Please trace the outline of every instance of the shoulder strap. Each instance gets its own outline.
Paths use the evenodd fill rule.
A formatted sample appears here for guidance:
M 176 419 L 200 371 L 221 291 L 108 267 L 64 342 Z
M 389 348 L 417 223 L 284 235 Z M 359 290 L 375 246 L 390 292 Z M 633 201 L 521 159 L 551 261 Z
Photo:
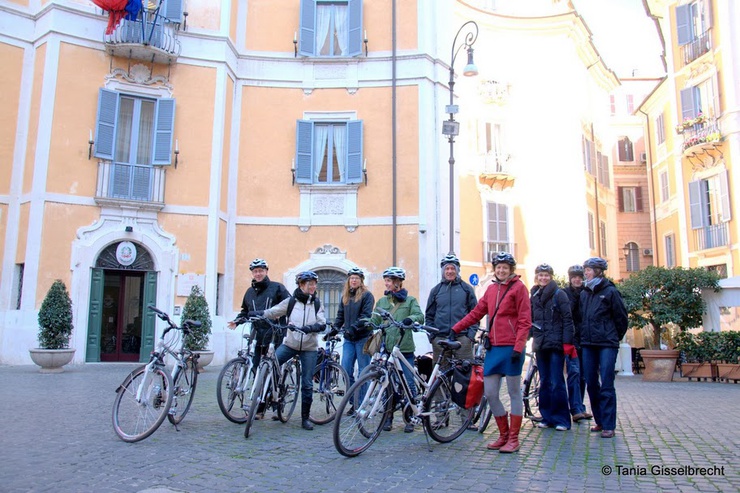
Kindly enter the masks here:
M 507 286 L 507 288 L 502 296 L 499 300 L 495 308 L 494 312 L 490 318 L 488 322 L 488 332 L 490 335 L 490 331 L 492 327 L 493 322 L 497 313 L 501 303 L 510 289 L 516 281 L 512 280 Z
M 295 297 L 291 296 L 287 307 L 286 318 L 288 318 L 289 319 L 293 309 L 296 303 L 296 301 Z M 320 308 L 320 302 L 319 298 L 315 297 L 313 302 L 315 310 L 315 314 L 317 315 Z

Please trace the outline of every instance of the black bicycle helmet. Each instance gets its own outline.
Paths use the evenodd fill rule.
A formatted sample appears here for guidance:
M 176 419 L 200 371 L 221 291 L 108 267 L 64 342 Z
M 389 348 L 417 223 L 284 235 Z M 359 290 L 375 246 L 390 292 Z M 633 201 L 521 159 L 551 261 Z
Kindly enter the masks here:
M 262 268 L 266 270 L 270 269 L 269 268 L 267 263 L 264 259 L 258 258 L 256 258 L 250 263 L 249 267 L 250 271 L 255 269 L 256 268 Z
M 315 272 L 311 271 L 303 271 L 296 275 L 296 283 L 299 284 L 303 282 L 310 281 L 318 281 L 318 276 Z
M 349 277 L 353 275 L 359 276 L 360 278 L 364 280 L 365 276 L 363 271 L 359 268 L 355 267 L 351 268 L 347 273 L 348 278 Z
M 599 269 L 603 271 L 607 270 L 608 264 L 606 260 L 602 258 L 598 257 L 592 257 L 584 261 L 583 266 L 584 269 L 588 267 L 589 268 Z
M 452 252 L 450 252 L 442 259 L 440 263 L 440 267 L 443 267 L 448 264 L 453 264 L 457 266 L 458 267 L 460 267 L 460 262 L 456 255 Z
M 405 280 L 406 274 L 405 270 L 399 267 L 392 266 L 388 268 L 383 272 L 382 277 L 385 278 L 396 278 L 401 280 Z
M 500 263 L 506 263 L 510 265 L 513 270 L 516 266 L 516 261 L 510 253 L 506 252 L 500 252 L 492 259 L 492 263 L 494 268 Z
M 584 277 L 584 271 L 583 266 L 579 265 L 574 265 L 568 268 L 568 275 L 569 279 L 575 276 L 578 276 L 582 278 Z
M 548 272 L 550 276 L 554 276 L 554 271 L 552 267 L 548 264 L 545 263 L 538 265 L 535 270 L 535 275 L 536 275 L 542 272 Z

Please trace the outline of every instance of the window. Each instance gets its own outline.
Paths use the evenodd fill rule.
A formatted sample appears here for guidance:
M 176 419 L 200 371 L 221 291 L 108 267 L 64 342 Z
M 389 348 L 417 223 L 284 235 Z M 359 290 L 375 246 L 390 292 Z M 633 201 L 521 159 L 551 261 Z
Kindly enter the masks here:
M 607 233 L 606 224 L 603 220 L 600 223 L 600 231 L 601 249 L 600 256 L 604 257 L 608 256 L 607 249 Z
M 662 112 L 656 119 L 655 123 L 656 129 L 656 139 L 658 144 L 664 143 L 666 138 L 665 131 L 665 120 L 664 115 Z
M 718 264 L 716 265 L 711 265 L 706 267 L 707 270 L 711 272 L 716 272 L 719 278 L 722 279 L 726 279 L 728 274 L 727 273 L 727 265 L 725 264 Z
M 299 53 L 304 56 L 335 57 L 341 57 L 356 56 L 360 54 L 363 40 L 362 27 L 362 0 L 339 0 L 335 1 L 323 0 L 301 0 L 300 13 L 300 33 Z
M 711 248 L 728 244 L 728 233 L 727 224 L 731 219 L 731 213 L 727 171 L 725 170 L 709 178 L 689 182 L 689 194 L 690 220 L 692 229 L 699 230 L 698 245 L 700 249 Z
M 676 24 L 678 44 L 682 46 L 690 43 L 699 38 L 710 29 L 712 24 L 711 5 L 711 0 L 700 0 L 676 7 Z
M 715 89 L 715 79 L 711 78 L 695 86 L 685 88 L 680 91 L 681 109 L 681 115 L 682 121 L 696 118 L 700 113 L 709 118 L 713 118 L 719 114 L 719 104 L 716 90 Z
M 602 185 L 606 187 L 610 187 L 609 164 L 608 156 L 604 155 L 597 153 L 598 171 L 598 180 Z
M 610 95 L 609 97 L 610 101 L 610 115 L 615 117 L 616 113 L 616 99 L 614 95 Z
M 634 96 L 630 94 L 628 94 L 627 96 L 626 94 L 627 113 L 630 115 L 634 113 Z
M 319 278 L 317 288 L 317 292 L 325 312 L 324 314 L 327 321 L 334 321 L 340 304 L 344 285 L 347 278 L 346 274 L 335 270 L 324 269 L 315 271 Z
M 582 146 L 584 163 L 584 167 L 587 172 L 595 176 L 597 172 L 598 163 L 594 162 L 596 158 L 595 151 L 595 144 L 589 140 L 583 137 L 582 142 Z
M 594 218 L 593 214 L 589 212 L 588 215 L 588 235 L 589 247 L 591 250 L 595 250 L 595 241 L 594 222 Z
M 626 268 L 627 272 L 636 272 L 640 270 L 639 248 L 637 244 L 633 242 L 629 242 L 626 246 L 627 248 L 627 252 L 625 260 L 626 262 Z
M 662 202 L 669 200 L 670 196 L 669 182 L 668 173 L 667 171 L 662 171 L 659 176 L 660 187 L 661 201 Z
M 641 212 L 643 211 L 642 196 L 642 187 L 618 187 L 618 191 L 619 211 L 628 213 Z
M 664 240 L 666 260 L 666 267 L 671 268 L 676 266 L 675 238 L 675 234 L 664 235 Z
M 634 156 L 633 145 L 628 137 L 624 137 L 618 141 L 618 158 L 620 162 L 629 162 L 634 161 Z
M 345 122 L 330 122 L 306 120 L 298 120 L 297 128 L 296 182 L 307 184 L 356 184 L 361 182 L 363 173 L 363 128 L 361 120 L 357 120 Z
M 491 262 L 496 253 L 503 251 L 514 254 L 513 244 L 511 242 L 509 232 L 508 205 L 492 202 L 487 202 L 486 207 L 487 218 L 486 237 L 486 261 Z

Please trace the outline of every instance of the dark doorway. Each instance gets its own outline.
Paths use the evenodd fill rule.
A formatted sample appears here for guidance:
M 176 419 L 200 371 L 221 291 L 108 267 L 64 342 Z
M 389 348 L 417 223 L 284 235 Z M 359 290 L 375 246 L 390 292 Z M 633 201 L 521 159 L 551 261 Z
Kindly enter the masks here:
M 100 361 L 127 361 L 134 362 L 139 361 L 142 341 L 142 312 L 144 296 L 144 272 L 105 270 L 104 275 L 101 325 L 100 330 L 101 338 Z

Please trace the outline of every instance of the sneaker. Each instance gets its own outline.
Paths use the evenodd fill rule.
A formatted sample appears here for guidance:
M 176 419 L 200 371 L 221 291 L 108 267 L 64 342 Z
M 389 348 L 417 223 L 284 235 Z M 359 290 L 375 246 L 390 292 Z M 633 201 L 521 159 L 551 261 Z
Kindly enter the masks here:
M 603 430 L 601 433 L 601 438 L 613 438 L 615 435 L 615 431 L 613 430 Z
M 404 428 L 404 433 L 410 433 L 414 431 L 414 425 L 410 423 L 407 423 Z
M 551 426 L 550 424 L 543 422 L 538 422 L 536 426 L 539 428 L 545 429 L 546 428 L 550 428 Z
M 586 419 L 585 413 L 578 413 L 572 416 L 572 421 L 576 423 L 582 420 Z
M 569 429 L 567 426 L 563 425 L 558 425 L 554 428 L 558 431 L 568 431 Z
M 584 416 L 583 420 L 584 419 L 589 420 L 593 419 L 593 415 L 591 413 L 586 412 L 582 413 Z

